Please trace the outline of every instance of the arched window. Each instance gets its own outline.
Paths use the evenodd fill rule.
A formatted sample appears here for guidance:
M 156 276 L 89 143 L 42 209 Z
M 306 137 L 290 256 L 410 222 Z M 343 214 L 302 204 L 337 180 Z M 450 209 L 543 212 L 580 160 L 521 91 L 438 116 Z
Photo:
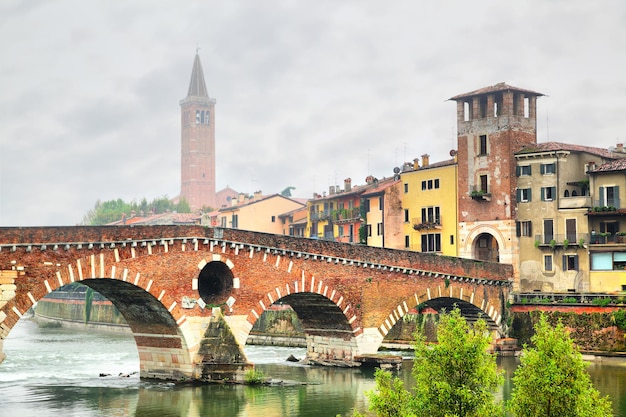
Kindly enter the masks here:
M 569 190 L 566 189 L 564 193 L 564 197 L 569 197 L 570 195 Z
M 575 190 L 573 190 L 571 196 L 573 197 L 577 196 L 577 191 Z

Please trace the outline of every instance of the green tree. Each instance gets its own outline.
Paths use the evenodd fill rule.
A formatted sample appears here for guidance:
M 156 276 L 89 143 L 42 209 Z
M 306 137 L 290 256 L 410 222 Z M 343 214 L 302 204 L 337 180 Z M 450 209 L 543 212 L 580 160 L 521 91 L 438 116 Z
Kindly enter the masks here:
M 181 197 L 175 208 L 178 213 L 190 213 L 191 211 L 190 205 L 184 197 Z
M 426 344 L 424 336 L 416 333 L 415 357 L 412 373 L 415 380 L 413 392 L 406 391 L 397 377 L 393 377 L 386 371 L 379 371 L 376 375 L 376 390 L 367 393 L 370 403 L 370 409 L 375 410 L 378 416 L 393 417 L 425 416 L 432 417 L 485 417 L 502 415 L 502 407 L 496 402 L 494 393 L 503 380 L 497 370 L 496 357 L 487 351 L 491 338 L 486 322 L 481 318 L 472 325 L 468 324 L 457 307 L 449 313 L 442 312 L 437 332 L 438 343 L 432 347 Z
M 514 417 L 603 417 L 612 415 L 612 407 L 608 397 L 600 397 L 599 393 L 593 386 L 582 357 L 561 321 L 555 327 L 551 327 L 543 313 L 535 328 L 535 333 L 531 340 L 533 347 L 524 347 L 519 366 L 516 370 L 513 379 L 514 387 L 508 407 Z

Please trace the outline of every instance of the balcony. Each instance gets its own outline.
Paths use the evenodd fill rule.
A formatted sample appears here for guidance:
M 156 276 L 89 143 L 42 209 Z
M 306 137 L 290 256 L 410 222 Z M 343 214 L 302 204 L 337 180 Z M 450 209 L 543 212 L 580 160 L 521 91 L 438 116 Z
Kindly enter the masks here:
M 559 197 L 559 209 L 565 209 L 586 208 L 592 208 L 591 202 L 592 203 L 590 196 L 575 196 L 573 197 Z
M 474 200 L 477 201 L 491 201 L 491 193 L 486 192 L 486 191 L 479 190 L 475 190 L 470 193 L 470 197 Z
M 619 199 L 610 199 L 607 201 L 593 201 L 593 206 L 589 208 L 588 212 L 588 216 L 598 217 L 617 216 L 622 216 L 626 215 L 626 208 L 621 208 Z
M 441 218 L 437 217 L 427 217 L 429 218 L 421 219 L 417 218 L 413 218 L 411 223 L 414 230 L 422 232 L 435 229 L 442 229 Z
M 535 246 L 539 248 L 549 248 L 556 249 L 557 247 L 566 249 L 576 247 L 584 247 L 585 244 L 590 243 L 590 235 L 587 233 L 579 233 L 575 234 L 565 234 L 539 235 L 535 235 Z
M 332 211 L 330 216 L 333 221 L 341 223 L 342 222 L 350 222 L 360 218 L 361 212 L 360 207 L 354 207 L 356 208 L 344 209 L 340 209 Z

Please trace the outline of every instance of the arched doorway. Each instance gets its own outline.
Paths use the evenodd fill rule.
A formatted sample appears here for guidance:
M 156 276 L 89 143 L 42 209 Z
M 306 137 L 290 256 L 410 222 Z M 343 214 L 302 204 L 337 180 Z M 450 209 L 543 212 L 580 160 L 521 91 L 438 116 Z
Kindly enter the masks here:
M 499 248 L 498 243 L 494 236 L 488 233 L 482 233 L 474 240 L 474 254 L 473 258 L 479 260 L 494 262 L 499 262 Z

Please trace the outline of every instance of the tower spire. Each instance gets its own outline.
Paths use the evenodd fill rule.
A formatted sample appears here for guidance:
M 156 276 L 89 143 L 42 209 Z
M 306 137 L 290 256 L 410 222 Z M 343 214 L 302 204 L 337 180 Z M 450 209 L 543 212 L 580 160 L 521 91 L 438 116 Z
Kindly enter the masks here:
M 191 78 L 188 91 L 187 97 L 208 97 L 208 94 L 203 73 L 203 71 L 198 52 L 199 48 L 197 48 L 192 70 Z

